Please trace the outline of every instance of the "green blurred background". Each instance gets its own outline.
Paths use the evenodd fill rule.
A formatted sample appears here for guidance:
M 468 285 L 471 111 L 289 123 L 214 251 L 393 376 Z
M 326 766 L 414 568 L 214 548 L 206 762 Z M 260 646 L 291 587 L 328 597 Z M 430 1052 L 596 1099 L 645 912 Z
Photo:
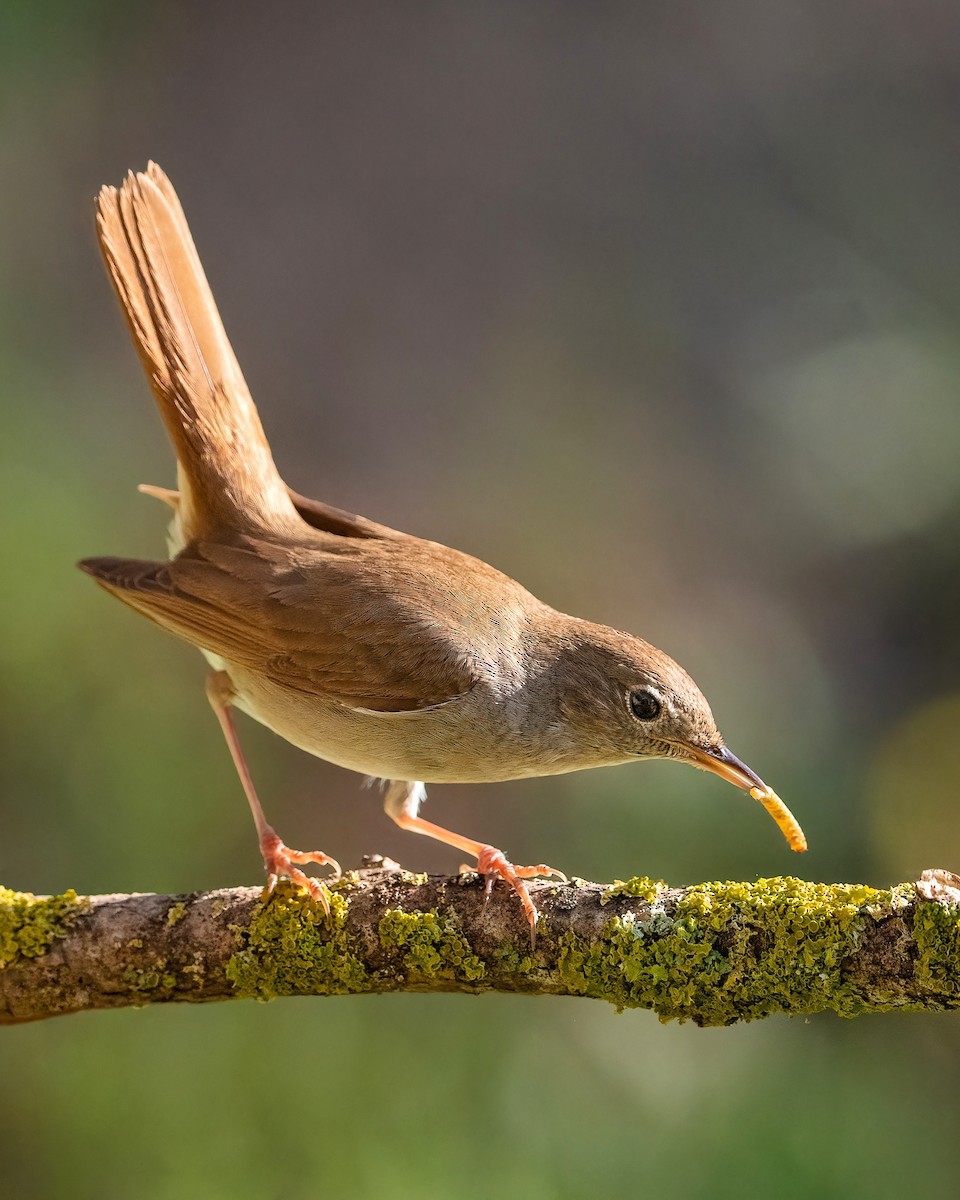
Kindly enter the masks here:
M 760 808 L 720 781 L 666 763 L 496 786 L 431 788 L 430 817 L 534 860 L 602 881 L 644 872 L 676 883 L 785 873 L 885 884 L 960 863 L 960 623 L 960 393 L 960 11 L 954 3 L 450 3 L 6 3 L 0 12 L 0 552 L 5 565 L 0 600 L 0 880 L 34 892 L 180 891 L 259 881 L 255 839 L 239 786 L 203 695 L 201 659 L 106 597 L 72 567 L 85 554 L 160 555 L 165 514 L 134 485 L 173 482 L 172 459 L 97 255 L 91 221 L 95 190 L 155 157 L 174 179 L 283 474 L 301 491 L 488 558 L 555 606 L 638 632 L 674 654 L 702 684 L 731 746 L 777 788 L 805 826 L 812 849 L 798 861 Z M 956 1190 L 960 1025 L 949 1017 L 787 1020 L 706 1032 L 580 1001 L 396 996 L 91 1014 L 0 1032 L 0 1196 L 51 1198 L 526 1196 L 532 1199 L 649 1191 L 684 1197 L 881 1197 Z M 270 818 L 294 845 L 321 845 L 349 866 L 377 850 L 416 868 L 455 869 L 456 854 L 395 829 L 357 779 L 245 724 L 242 732 Z

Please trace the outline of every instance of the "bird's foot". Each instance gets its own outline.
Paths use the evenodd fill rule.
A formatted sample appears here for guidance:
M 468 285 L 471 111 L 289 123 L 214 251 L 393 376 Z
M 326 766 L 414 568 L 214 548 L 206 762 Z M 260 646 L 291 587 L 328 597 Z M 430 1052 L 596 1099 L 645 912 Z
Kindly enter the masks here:
M 321 852 L 301 852 L 287 847 L 272 828 L 268 827 L 260 837 L 260 846 L 267 877 L 267 883 L 264 890 L 264 899 L 268 898 L 275 888 L 279 877 L 286 878 L 308 891 L 313 899 L 321 904 L 327 917 L 330 918 L 329 890 L 322 882 L 305 874 L 296 864 L 302 865 L 311 863 L 332 866 L 334 879 L 339 878 L 342 872 L 339 863 L 331 857 Z
M 508 883 L 521 900 L 531 930 L 531 947 L 535 946 L 536 934 L 537 911 L 524 880 L 542 876 L 553 876 L 566 883 L 568 879 L 563 872 L 544 864 L 533 866 L 517 866 L 511 863 L 500 850 L 490 845 L 483 845 L 478 852 L 476 868 L 461 867 L 461 871 L 475 871 L 485 877 L 485 903 L 490 897 L 494 884 L 498 878 Z

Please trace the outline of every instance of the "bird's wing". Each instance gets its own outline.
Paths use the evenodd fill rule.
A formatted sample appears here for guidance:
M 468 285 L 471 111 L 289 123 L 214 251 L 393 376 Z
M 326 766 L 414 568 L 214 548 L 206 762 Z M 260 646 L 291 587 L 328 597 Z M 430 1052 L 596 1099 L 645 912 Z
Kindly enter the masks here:
M 309 546 L 301 551 L 246 539 L 242 544 L 196 543 L 172 562 L 148 562 L 110 558 L 88 559 L 79 565 L 119 599 L 185 640 L 224 659 L 257 672 L 282 686 L 354 707 L 389 713 L 416 710 L 449 701 L 469 691 L 483 674 L 484 664 L 476 652 L 469 610 L 463 610 L 445 579 L 413 576 L 398 554 L 377 552 L 382 544 L 360 539 L 335 539 L 349 546 L 345 553 L 328 553 Z
M 311 499 L 296 492 L 288 487 L 287 492 L 299 516 L 313 529 L 343 537 L 366 538 L 402 538 L 406 536 L 391 528 L 317 500 Z M 182 495 L 177 490 L 155 485 L 140 484 L 138 491 L 160 500 L 178 512 Z
M 300 494 L 288 487 L 288 493 L 298 514 L 310 526 L 320 531 L 346 537 L 363 538 L 404 537 L 396 531 L 364 517 L 350 513 L 320 501 L 311 499 Z

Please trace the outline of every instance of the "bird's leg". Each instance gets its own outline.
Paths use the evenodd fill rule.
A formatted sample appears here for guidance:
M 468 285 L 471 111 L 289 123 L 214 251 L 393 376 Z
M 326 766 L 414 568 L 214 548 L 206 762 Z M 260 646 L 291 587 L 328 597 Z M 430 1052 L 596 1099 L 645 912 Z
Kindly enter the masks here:
M 300 852 L 287 847 L 266 820 L 253 783 L 236 731 L 231 710 L 231 703 L 235 695 L 233 686 L 226 671 L 213 671 L 207 676 L 206 689 L 207 696 L 220 724 L 250 807 L 258 835 L 260 848 L 268 878 L 264 895 L 269 895 L 275 887 L 278 877 L 283 876 L 309 891 L 312 897 L 322 905 L 329 918 L 330 912 L 328 892 L 321 882 L 308 876 L 295 865 L 313 863 L 333 866 L 335 878 L 341 874 L 340 866 L 334 859 L 321 852 Z
M 462 836 L 423 819 L 418 815 L 419 807 L 426 795 L 424 785 L 418 782 L 390 781 L 385 796 L 384 806 L 387 813 L 401 828 L 425 835 L 457 848 L 477 859 L 476 871 L 486 877 L 485 893 L 488 898 L 496 879 L 501 878 L 510 885 L 519 897 L 531 929 L 531 943 L 535 942 L 537 911 L 524 880 L 538 876 L 555 876 L 566 883 L 566 876 L 561 872 L 544 864 L 519 867 L 512 864 L 501 851 L 490 845 Z

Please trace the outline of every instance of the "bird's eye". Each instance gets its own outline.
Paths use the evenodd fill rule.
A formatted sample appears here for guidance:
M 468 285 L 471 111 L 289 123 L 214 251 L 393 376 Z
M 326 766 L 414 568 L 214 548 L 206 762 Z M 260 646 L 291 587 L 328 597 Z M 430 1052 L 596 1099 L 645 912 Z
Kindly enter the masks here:
M 659 715 L 662 707 L 661 701 L 655 693 L 646 689 L 639 689 L 631 693 L 629 699 L 631 711 L 636 718 L 642 721 L 652 721 Z

